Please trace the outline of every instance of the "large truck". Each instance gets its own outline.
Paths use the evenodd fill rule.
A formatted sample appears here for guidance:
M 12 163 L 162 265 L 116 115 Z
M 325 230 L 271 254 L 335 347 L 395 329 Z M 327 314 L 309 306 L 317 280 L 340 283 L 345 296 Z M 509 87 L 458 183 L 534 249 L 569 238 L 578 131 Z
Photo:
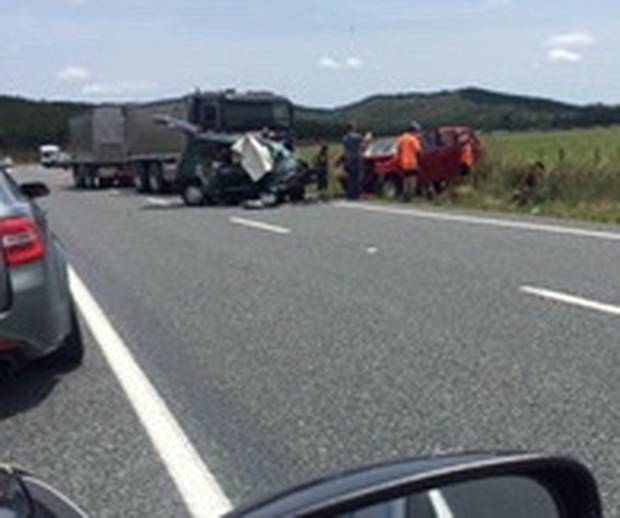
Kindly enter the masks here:
M 187 144 L 187 136 L 181 132 L 171 132 L 166 125 L 158 122 L 164 119 L 185 121 L 203 132 L 235 134 L 261 130 L 267 128 L 284 140 L 290 139 L 293 125 L 293 105 L 288 99 L 268 92 L 238 93 L 232 90 L 220 92 L 204 93 L 199 92 L 183 97 L 148 103 L 98 106 L 70 120 L 71 151 L 75 183 L 78 188 L 98 188 L 114 183 L 122 185 L 134 184 L 140 192 L 163 192 L 177 187 L 178 167 Z

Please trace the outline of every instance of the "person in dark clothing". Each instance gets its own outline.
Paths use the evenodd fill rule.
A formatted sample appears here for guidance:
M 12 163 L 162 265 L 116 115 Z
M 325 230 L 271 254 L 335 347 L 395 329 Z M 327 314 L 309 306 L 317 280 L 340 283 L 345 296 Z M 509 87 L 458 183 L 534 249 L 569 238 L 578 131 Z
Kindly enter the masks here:
M 363 158 L 363 152 L 371 136 L 364 137 L 358 132 L 355 123 L 349 123 L 348 130 L 342 140 L 344 151 L 344 163 L 348 178 L 347 183 L 347 198 L 353 200 L 359 199 L 361 192 L 361 185 L 364 167 Z
M 296 149 L 294 137 L 289 133 L 285 131 L 282 138 L 282 142 L 285 148 L 292 153 L 294 153 Z
M 315 157 L 313 165 L 317 175 L 317 187 L 322 198 L 326 197 L 326 192 L 328 188 L 329 164 L 329 146 L 326 144 L 321 144 L 319 151 Z

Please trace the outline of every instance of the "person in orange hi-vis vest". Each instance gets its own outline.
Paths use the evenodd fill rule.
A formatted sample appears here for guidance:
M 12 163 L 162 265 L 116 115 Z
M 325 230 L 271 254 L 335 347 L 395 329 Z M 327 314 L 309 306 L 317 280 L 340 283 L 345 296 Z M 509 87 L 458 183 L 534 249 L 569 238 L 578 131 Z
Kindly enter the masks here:
M 399 165 L 402 171 L 403 177 L 403 196 L 405 200 L 409 200 L 415 192 L 417 180 L 419 175 L 422 150 L 422 144 L 418 136 L 421 131 L 419 124 L 412 122 L 408 131 L 403 134 L 399 139 L 397 143 L 397 154 Z
M 460 158 L 462 170 L 462 175 L 467 175 L 473 168 L 475 166 L 476 160 L 474 149 L 474 144 L 470 138 L 466 140 L 461 142 L 461 154 Z

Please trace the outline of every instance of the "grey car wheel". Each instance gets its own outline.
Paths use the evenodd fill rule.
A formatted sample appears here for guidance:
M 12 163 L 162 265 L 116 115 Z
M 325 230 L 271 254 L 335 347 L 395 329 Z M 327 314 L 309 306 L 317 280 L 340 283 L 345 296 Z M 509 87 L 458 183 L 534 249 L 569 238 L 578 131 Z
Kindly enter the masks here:
M 62 346 L 51 355 L 49 359 L 56 365 L 67 367 L 77 367 L 82 363 L 84 355 L 84 345 L 76 310 L 73 302 L 71 305 L 71 329 L 70 333 L 66 338 Z

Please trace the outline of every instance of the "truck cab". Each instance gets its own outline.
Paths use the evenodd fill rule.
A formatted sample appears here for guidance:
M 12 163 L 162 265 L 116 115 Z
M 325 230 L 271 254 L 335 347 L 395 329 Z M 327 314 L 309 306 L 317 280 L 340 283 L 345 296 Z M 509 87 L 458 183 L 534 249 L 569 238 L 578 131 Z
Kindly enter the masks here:
M 212 93 L 198 93 L 193 96 L 190 122 L 199 127 L 202 132 L 212 131 L 220 133 L 242 133 L 267 129 L 284 139 L 290 140 L 294 122 L 293 105 L 288 99 L 268 92 L 256 92 L 238 93 L 232 89 L 224 92 Z

